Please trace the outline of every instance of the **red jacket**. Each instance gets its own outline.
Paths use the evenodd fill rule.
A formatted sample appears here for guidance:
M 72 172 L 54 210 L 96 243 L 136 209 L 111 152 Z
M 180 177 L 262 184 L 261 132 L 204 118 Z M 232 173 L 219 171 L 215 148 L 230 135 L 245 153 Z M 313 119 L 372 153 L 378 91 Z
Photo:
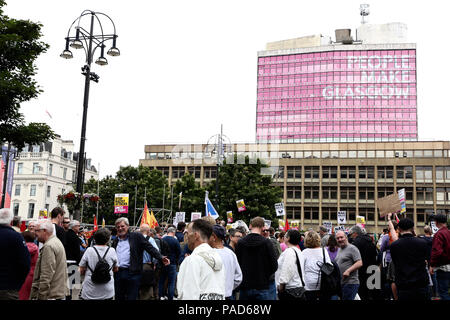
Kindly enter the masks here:
M 39 254 L 39 249 L 37 245 L 31 242 L 27 242 L 26 244 L 30 253 L 31 257 L 31 263 L 30 270 L 24 283 L 21 288 L 19 292 L 19 300 L 29 300 L 34 274 L 34 272 L 37 261 Z
M 450 232 L 447 227 L 443 227 L 433 236 L 432 247 L 430 265 L 433 267 L 438 267 L 443 265 L 450 264 Z

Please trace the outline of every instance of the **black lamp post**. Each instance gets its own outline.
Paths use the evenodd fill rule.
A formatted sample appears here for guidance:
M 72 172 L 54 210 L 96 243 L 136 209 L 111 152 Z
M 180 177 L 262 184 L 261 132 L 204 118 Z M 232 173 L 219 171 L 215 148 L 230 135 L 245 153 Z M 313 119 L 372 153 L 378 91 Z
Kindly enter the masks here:
M 112 40 L 112 46 L 106 53 L 111 56 L 119 56 L 120 52 L 116 45 L 117 34 L 114 23 L 110 17 L 103 13 L 86 10 L 71 24 L 66 38 L 66 44 L 65 49 L 61 55 L 62 58 L 69 59 L 73 58 L 73 54 L 69 49 L 69 47 L 77 49 L 84 49 L 86 56 L 86 63 L 82 68 L 82 73 L 85 77 L 85 85 L 83 107 L 83 113 L 80 146 L 78 157 L 76 185 L 76 192 L 83 194 L 83 175 L 85 163 L 85 151 L 86 129 L 88 102 L 89 98 L 90 80 L 98 82 L 99 76 L 91 71 L 91 65 L 96 48 L 100 48 L 100 57 L 94 62 L 101 66 L 107 65 L 108 62 L 104 55 L 105 42 Z M 100 18 L 105 17 L 110 21 L 113 27 L 113 34 L 104 34 L 103 30 L 103 26 Z M 79 24 L 83 18 L 90 15 L 90 30 L 88 31 Z M 75 210 L 73 219 L 80 220 L 80 212 Z M 100 29 L 100 34 L 94 34 L 94 24 L 98 25 Z M 71 31 L 75 30 L 75 36 L 70 36 Z

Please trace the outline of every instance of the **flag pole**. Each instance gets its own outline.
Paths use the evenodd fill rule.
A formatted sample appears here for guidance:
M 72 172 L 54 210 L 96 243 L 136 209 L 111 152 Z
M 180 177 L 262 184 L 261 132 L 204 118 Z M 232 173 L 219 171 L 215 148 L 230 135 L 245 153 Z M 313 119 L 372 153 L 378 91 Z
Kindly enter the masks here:
M 97 191 L 97 195 L 99 198 L 99 187 L 100 171 L 100 163 L 98 163 L 98 174 Z M 99 201 L 97 201 L 96 209 L 96 213 L 97 221 L 98 223 L 98 215 L 99 205 Z
M 137 184 L 135 187 L 135 201 L 134 216 L 134 225 L 136 228 L 136 212 L 137 196 Z

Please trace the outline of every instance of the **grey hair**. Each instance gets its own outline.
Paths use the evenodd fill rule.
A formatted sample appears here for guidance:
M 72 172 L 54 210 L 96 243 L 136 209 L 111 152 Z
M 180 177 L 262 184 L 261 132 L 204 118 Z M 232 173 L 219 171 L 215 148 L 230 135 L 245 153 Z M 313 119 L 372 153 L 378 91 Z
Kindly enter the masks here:
M 167 233 L 175 233 L 176 231 L 177 230 L 173 227 L 169 227 L 167 230 Z
M 43 220 L 38 220 L 37 224 L 38 228 L 39 229 L 43 229 L 47 230 L 47 231 L 51 236 L 53 233 L 54 227 L 52 222 L 50 220 L 46 219 L 41 219 Z
M 68 228 L 71 229 L 76 226 L 79 226 L 80 224 L 80 222 L 76 220 L 71 220 L 73 221 L 70 221 Z
M 13 219 L 13 215 L 12 211 L 8 208 L 2 208 L 4 209 L 0 209 L 0 224 L 9 225 Z
M 359 236 L 360 235 L 366 234 L 365 233 L 361 227 L 357 225 L 356 225 L 352 227 L 351 227 L 349 231 L 349 234 L 355 233 Z
M 153 235 L 156 235 L 156 230 L 152 228 L 150 230 L 149 228 L 149 233 Z
M 128 218 L 124 217 L 120 217 L 122 218 L 118 218 L 115 222 L 115 226 L 116 225 L 120 223 L 123 222 L 128 226 L 129 226 L 129 222 Z

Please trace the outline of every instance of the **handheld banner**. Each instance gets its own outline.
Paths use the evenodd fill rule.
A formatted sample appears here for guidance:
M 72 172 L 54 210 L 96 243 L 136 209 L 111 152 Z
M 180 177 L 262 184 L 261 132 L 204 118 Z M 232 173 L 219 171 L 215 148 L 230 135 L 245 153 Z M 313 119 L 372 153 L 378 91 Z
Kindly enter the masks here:
M 237 207 L 239 212 L 245 211 L 246 209 L 245 204 L 243 199 L 239 200 L 236 201 Z
M 346 211 L 339 211 L 337 212 L 338 220 L 337 218 L 338 225 L 342 225 L 346 224 L 346 215 L 347 217 Z
M 285 214 L 284 203 L 276 203 L 275 205 L 276 215 L 279 216 L 284 216 Z

